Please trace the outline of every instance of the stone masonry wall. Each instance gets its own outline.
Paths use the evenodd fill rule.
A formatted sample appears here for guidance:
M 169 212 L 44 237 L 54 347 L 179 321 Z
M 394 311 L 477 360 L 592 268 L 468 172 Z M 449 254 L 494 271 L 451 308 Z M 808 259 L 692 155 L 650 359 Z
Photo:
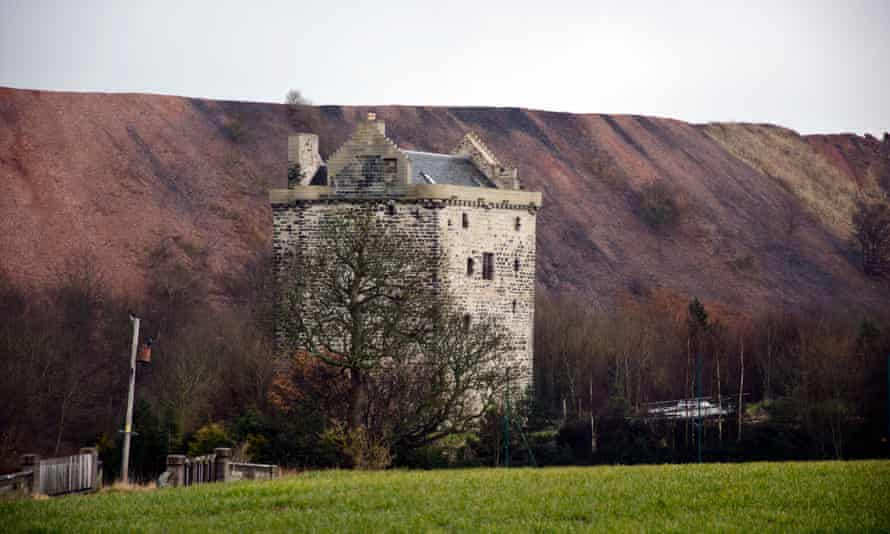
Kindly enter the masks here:
M 323 162 L 318 152 L 318 136 L 314 134 L 300 133 L 288 137 L 288 173 L 289 181 L 288 186 L 293 187 L 299 185 L 308 185 L 314 175 Z M 291 177 L 291 168 L 298 169 L 297 176 Z
M 380 218 L 395 223 L 399 230 L 428 242 L 430 254 L 444 253 L 445 261 L 438 278 L 444 289 L 455 299 L 457 308 L 474 320 L 495 314 L 507 330 L 512 348 L 507 357 L 510 363 L 514 389 L 521 391 L 530 383 L 532 369 L 534 305 L 535 233 L 536 216 L 534 210 L 518 206 L 493 207 L 479 202 L 412 199 L 347 200 L 348 198 L 298 201 L 289 205 L 273 205 L 273 243 L 276 274 L 280 279 L 290 275 L 288 266 L 296 253 L 311 249 L 326 221 L 358 206 L 375 210 Z M 483 278 L 483 253 L 493 253 L 494 272 L 491 281 Z M 467 274 L 467 258 L 473 258 L 474 270 L 472 276 Z M 276 336 L 281 348 L 282 334 L 278 330 Z M 466 214 L 467 226 L 462 223 Z
M 494 315 L 507 328 L 513 348 L 510 356 L 512 386 L 522 392 L 530 383 L 532 373 L 536 251 L 535 244 L 536 214 L 534 210 L 519 208 L 487 207 L 475 202 L 454 202 L 448 204 L 439 215 L 442 246 L 447 259 L 442 278 L 447 285 L 448 292 L 471 319 Z M 484 278 L 484 253 L 493 253 L 494 271 L 490 281 Z M 468 275 L 468 259 L 473 259 L 473 273 Z
M 385 199 L 367 200 L 328 199 L 324 200 L 302 201 L 287 206 L 273 205 L 273 264 L 277 279 L 286 283 L 287 276 L 292 276 L 291 267 L 296 256 L 310 251 L 319 241 L 323 226 L 330 221 L 341 217 L 348 212 L 360 209 L 373 210 L 381 221 L 394 225 L 394 235 L 409 236 L 426 245 L 428 255 L 438 254 L 440 250 L 440 240 L 438 228 L 438 206 L 428 202 L 396 202 Z M 283 346 L 283 333 L 277 327 L 276 332 L 276 342 L 279 348 Z
M 381 133 L 377 126 L 381 122 L 361 122 L 353 136 L 332 155 L 328 162 L 329 183 L 338 195 L 371 195 L 378 196 L 403 194 L 410 181 L 411 171 L 411 162 L 395 144 Z

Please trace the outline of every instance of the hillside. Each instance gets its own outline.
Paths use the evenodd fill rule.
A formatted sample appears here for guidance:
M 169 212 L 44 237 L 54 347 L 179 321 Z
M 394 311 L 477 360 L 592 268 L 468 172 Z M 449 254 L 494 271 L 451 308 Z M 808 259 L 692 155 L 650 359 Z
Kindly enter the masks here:
M 373 108 L 387 123 L 388 135 L 404 148 L 446 152 L 466 130 L 476 131 L 506 163 L 518 166 L 525 188 L 544 192 L 538 230 L 538 283 L 544 289 L 583 294 L 604 305 L 617 296 L 659 292 L 684 298 L 693 293 L 728 310 L 751 311 L 783 301 L 800 308 L 878 309 L 890 296 L 888 286 L 861 276 L 850 237 L 850 215 L 854 197 L 861 189 L 890 191 L 890 139 L 841 135 L 804 137 L 777 126 L 736 124 L 697 125 L 654 117 L 556 113 L 510 108 L 466 108 L 383 106 Z M 0 88 L 0 267 L 17 284 L 40 288 L 53 284 L 67 257 L 91 256 L 117 293 L 137 297 L 145 291 L 147 274 L 172 261 L 210 277 L 218 302 L 224 302 L 223 288 L 239 267 L 270 248 L 271 216 L 264 191 L 286 184 L 286 135 L 299 131 L 319 132 L 323 157 L 338 146 L 368 108 L 330 106 L 289 109 L 285 105 L 214 101 L 165 96 L 55 93 Z M 655 232 L 639 216 L 638 200 L 641 187 L 654 180 L 667 182 L 684 209 L 677 227 Z

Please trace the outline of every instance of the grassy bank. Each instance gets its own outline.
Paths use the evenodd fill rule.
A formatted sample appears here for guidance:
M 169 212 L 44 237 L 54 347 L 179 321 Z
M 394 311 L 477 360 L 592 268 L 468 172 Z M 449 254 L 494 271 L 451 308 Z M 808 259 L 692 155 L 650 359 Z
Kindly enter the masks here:
M 857 462 L 785 463 L 593 467 L 501 470 L 489 469 L 438 471 L 349 472 L 315 472 L 270 482 L 246 482 L 140 492 L 107 492 L 99 495 L 0 502 L 0 530 L 25 531 L 134 531 L 149 532 L 216 531 L 355 531 L 544 531 L 589 530 L 630 531 L 758 531 L 817 530 L 874 531 L 890 529 L 890 461 L 865 461 Z

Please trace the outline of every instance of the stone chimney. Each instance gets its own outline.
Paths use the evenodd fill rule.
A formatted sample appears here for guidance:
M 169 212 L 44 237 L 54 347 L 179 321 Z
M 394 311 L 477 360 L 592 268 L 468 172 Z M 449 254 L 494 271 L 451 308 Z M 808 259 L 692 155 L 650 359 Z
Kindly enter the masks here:
M 309 185 L 319 168 L 323 163 L 318 151 L 318 136 L 310 133 L 299 133 L 288 137 L 288 188 L 300 185 Z
M 380 133 L 385 136 L 386 132 L 385 121 L 377 119 L 377 115 L 376 112 L 368 112 L 366 118 L 366 122 L 375 127 Z

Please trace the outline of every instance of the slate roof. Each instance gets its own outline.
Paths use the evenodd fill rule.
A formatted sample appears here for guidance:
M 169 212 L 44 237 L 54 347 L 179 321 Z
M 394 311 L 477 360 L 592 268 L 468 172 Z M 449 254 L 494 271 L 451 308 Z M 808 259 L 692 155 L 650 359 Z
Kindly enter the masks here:
M 310 181 L 309 185 L 328 185 L 327 169 L 326 165 L 322 164 L 317 170 L 313 177 Z
M 470 160 L 464 157 L 424 152 L 403 150 L 412 163 L 412 169 L 411 184 L 436 184 L 481 187 L 495 187 L 476 167 Z

